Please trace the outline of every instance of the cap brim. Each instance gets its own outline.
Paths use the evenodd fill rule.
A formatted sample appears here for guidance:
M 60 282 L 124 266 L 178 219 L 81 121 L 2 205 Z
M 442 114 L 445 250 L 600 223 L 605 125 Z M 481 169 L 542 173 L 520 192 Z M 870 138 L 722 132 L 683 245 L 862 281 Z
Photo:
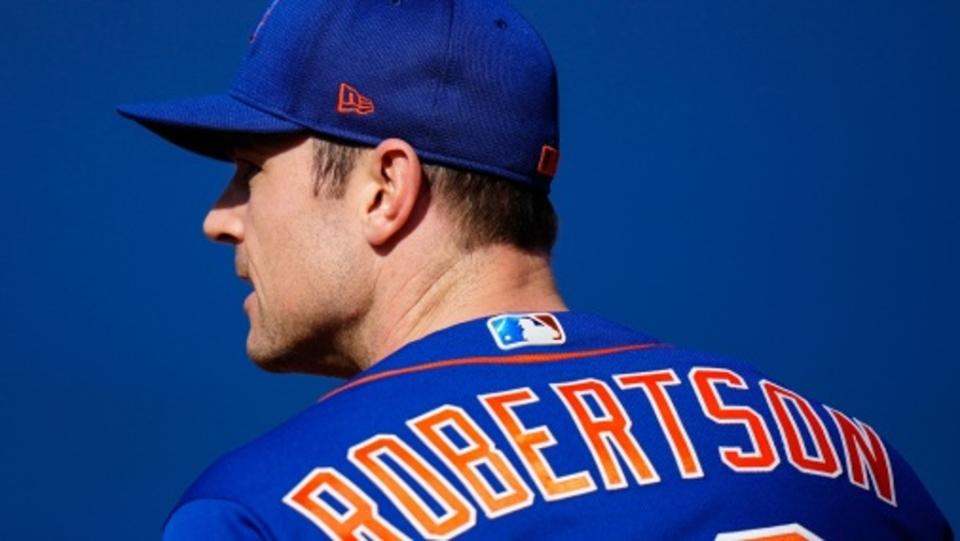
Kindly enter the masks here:
M 239 137 L 248 134 L 277 134 L 298 132 L 308 129 L 301 125 L 254 108 L 228 95 L 216 95 L 165 102 L 119 106 L 117 110 L 123 116 L 133 120 L 170 142 L 189 151 L 218 160 L 231 161 L 231 153 Z

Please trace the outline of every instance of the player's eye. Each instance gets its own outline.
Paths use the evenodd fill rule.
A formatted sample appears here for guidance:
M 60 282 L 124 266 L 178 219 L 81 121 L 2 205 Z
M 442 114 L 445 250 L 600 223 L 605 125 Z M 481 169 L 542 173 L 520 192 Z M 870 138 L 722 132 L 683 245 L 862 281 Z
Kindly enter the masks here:
M 237 169 L 236 174 L 236 181 L 247 183 L 262 170 L 261 167 L 254 163 L 243 159 L 237 159 L 236 162 Z

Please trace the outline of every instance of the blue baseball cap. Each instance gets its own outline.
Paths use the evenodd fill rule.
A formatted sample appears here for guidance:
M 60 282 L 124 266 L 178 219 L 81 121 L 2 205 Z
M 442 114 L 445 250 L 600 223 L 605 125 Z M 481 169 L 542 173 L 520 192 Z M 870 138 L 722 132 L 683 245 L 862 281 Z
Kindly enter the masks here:
M 253 32 L 250 47 L 229 93 L 168 102 L 121 106 L 118 111 L 178 146 L 205 156 L 230 161 L 233 141 L 241 134 L 280 134 L 306 131 L 364 145 L 376 145 L 385 138 L 396 137 L 409 141 L 424 161 L 486 173 L 548 189 L 559 160 L 557 77 L 552 57 L 540 36 L 505 0 L 274 0 Z

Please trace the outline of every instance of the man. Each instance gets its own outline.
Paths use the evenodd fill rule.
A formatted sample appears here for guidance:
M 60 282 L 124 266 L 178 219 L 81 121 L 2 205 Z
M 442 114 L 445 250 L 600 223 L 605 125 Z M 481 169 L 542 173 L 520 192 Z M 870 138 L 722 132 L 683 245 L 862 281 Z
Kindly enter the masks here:
M 908 465 L 865 422 L 814 402 L 744 365 L 678 349 L 590 315 L 568 311 L 555 287 L 548 260 L 557 224 L 547 193 L 559 159 L 555 70 L 550 55 L 534 30 L 505 3 L 495 0 L 278 0 L 270 7 L 252 36 L 251 49 L 229 96 L 121 108 L 121 112 L 176 144 L 204 155 L 235 162 L 237 172 L 203 224 L 207 236 L 236 249 L 236 273 L 254 287 L 243 305 L 250 319 L 247 352 L 262 368 L 352 377 L 308 410 L 213 465 L 190 487 L 165 524 L 165 539 L 395 539 L 468 537 L 480 539 L 580 538 L 667 539 L 952 539 L 952 531 Z

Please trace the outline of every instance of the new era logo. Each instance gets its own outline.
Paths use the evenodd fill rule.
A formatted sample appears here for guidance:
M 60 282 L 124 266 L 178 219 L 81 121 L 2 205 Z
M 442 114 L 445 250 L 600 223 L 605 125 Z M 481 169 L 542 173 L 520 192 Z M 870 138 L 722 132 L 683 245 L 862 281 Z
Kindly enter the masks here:
M 355 88 L 345 83 L 340 84 L 337 108 L 337 112 L 341 114 L 348 114 L 369 115 L 375 111 L 375 106 L 372 100 L 364 96 Z
M 535 313 L 531 314 L 510 314 L 493 317 L 487 321 L 487 325 L 498 347 L 503 350 L 508 350 L 525 346 L 535 346 L 558 345 L 565 343 L 566 337 L 563 329 L 556 317 L 548 313 Z
M 553 177 L 556 173 L 559 163 L 559 151 L 555 147 L 548 145 L 543 145 L 540 158 L 537 169 L 540 174 L 549 177 Z

